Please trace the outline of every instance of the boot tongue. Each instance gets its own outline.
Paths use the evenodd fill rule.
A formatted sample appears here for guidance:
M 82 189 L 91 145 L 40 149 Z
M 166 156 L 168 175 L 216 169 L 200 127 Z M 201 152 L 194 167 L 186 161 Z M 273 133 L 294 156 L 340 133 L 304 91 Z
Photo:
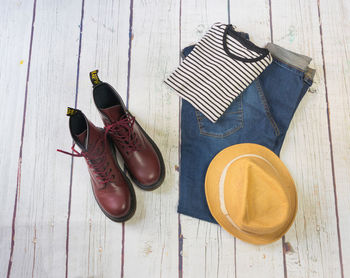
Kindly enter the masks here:
M 89 131 L 88 138 L 86 141 L 86 145 L 85 145 L 87 150 L 99 153 L 101 152 L 101 146 L 99 145 L 97 146 L 98 141 L 102 142 L 101 141 L 101 139 L 103 139 L 104 134 L 102 130 L 93 125 L 89 120 L 88 123 L 89 127 L 88 129 Z
M 109 120 L 112 123 L 120 120 L 121 116 L 123 116 L 125 113 L 123 107 L 120 105 L 115 105 L 109 108 L 101 109 L 101 111 Z
M 81 133 L 77 135 L 76 136 L 77 140 L 80 144 L 86 148 L 86 144 L 87 130 L 86 130 Z
M 87 121 L 88 127 L 88 129 L 77 135 L 76 134 L 76 139 L 80 145 L 84 147 L 83 151 L 89 151 L 94 150 L 99 152 L 100 150 L 100 146 L 96 146 L 97 142 L 102 139 L 103 133 L 103 132 L 96 128 L 91 122 Z

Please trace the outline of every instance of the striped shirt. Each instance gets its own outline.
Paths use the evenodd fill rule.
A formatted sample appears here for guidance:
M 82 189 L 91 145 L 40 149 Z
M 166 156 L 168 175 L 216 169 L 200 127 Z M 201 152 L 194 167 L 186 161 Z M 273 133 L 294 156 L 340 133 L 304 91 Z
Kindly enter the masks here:
M 236 32 L 232 26 L 220 23 L 215 23 L 207 32 L 181 64 L 165 81 L 181 97 L 189 102 L 212 122 L 216 122 L 230 105 L 234 99 L 246 89 L 263 71 L 272 61 L 272 57 L 267 49 L 258 47 L 248 40 L 243 38 Z

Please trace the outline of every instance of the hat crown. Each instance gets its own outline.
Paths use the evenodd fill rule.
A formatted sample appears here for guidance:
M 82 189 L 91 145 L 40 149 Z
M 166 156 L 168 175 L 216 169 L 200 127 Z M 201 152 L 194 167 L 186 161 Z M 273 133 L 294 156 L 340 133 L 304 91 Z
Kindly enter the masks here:
M 278 173 L 270 163 L 262 157 L 248 155 L 232 162 L 228 167 L 224 181 L 224 200 L 228 215 L 234 223 L 237 228 L 245 232 L 255 234 L 268 234 L 275 233 L 282 229 L 288 221 L 287 220 L 292 213 L 290 209 L 290 201 L 282 183 L 282 181 Z
M 238 238 L 247 242 L 257 244 L 266 244 L 275 241 L 283 236 L 288 230 L 292 224 L 297 211 L 297 194 L 294 182 L 287 168 L 276 154 L 264 146 L 250 143 L 244 143 L 227 147 L 215 156 L 208 168 L 205 181 L 205 189 L 208 206 L 215 220 L 227 231 Z

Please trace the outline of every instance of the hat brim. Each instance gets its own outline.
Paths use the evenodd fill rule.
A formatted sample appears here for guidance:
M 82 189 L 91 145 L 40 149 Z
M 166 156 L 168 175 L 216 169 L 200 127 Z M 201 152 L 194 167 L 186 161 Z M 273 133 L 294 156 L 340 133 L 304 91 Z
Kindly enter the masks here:
M 281 238 L 289 229 L 295 218 L 297 210 L 297 194 L 294 181 L 286 167 L 276 154 L 267 148 L 257 144 L 248 143 L 244 143 L 231 146 L 218 153 L 211 162 L 207 170 L 205 181 L 205 192 L 208 206 L 212 215 L 219 224 L 221 226 L 228 232 L 234 236 L 246 242 L 259 245 L 271 243 Z M 280 174 L 283 180 L 283 184 L 289 192 L 291 201 L 291 209 L 293 212 L 292 216 L 284 229 L 276 234 L 270 235 L 262 235 L 247 233 L 238 229 L 232 225 L 222 212 L 220 207 L 219 190 L 219 182 L 222 171 L 228 162 L 234 158 L 246 154 L 252 154 L 261 156 L 268 160 Z

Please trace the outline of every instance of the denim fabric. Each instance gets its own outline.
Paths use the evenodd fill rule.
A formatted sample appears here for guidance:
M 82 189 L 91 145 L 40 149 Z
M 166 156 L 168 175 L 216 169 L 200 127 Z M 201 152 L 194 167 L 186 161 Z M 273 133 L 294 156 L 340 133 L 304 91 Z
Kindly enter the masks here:
M 230 106 L 220 119 L 215 124 L 208 120 L 204 115 L 194 108 L 186 101 L 182 99 L 181 120 L 181 150 L 180 173 L 180 192 L 178 212 L 190 216 L 211 222 L 216 223 L 210 212 L 206 202 L 204 184 L 207 167 L 218 152 L 232 145 L 242 143 L 254 143 L 262 145 L 270 149 L 278 156 L 289 125 L 297 106 L 312 83 L 314 71 L 306 67 L 311 59 L 305 56 L 293 53 L 279 47 L 273 62 Z M 301 69 L 297 67 L 300 63 L 292 64 L 296 57 L 307 62 L 305 67 Z M 279 53 L 286 54 L 292 54 L 292 59 L 287 55 L 286 61 L 281 61 L 277 57 L 285 57 Z M 183 55 L 188 55 L 194 46 L 183 49 Z

